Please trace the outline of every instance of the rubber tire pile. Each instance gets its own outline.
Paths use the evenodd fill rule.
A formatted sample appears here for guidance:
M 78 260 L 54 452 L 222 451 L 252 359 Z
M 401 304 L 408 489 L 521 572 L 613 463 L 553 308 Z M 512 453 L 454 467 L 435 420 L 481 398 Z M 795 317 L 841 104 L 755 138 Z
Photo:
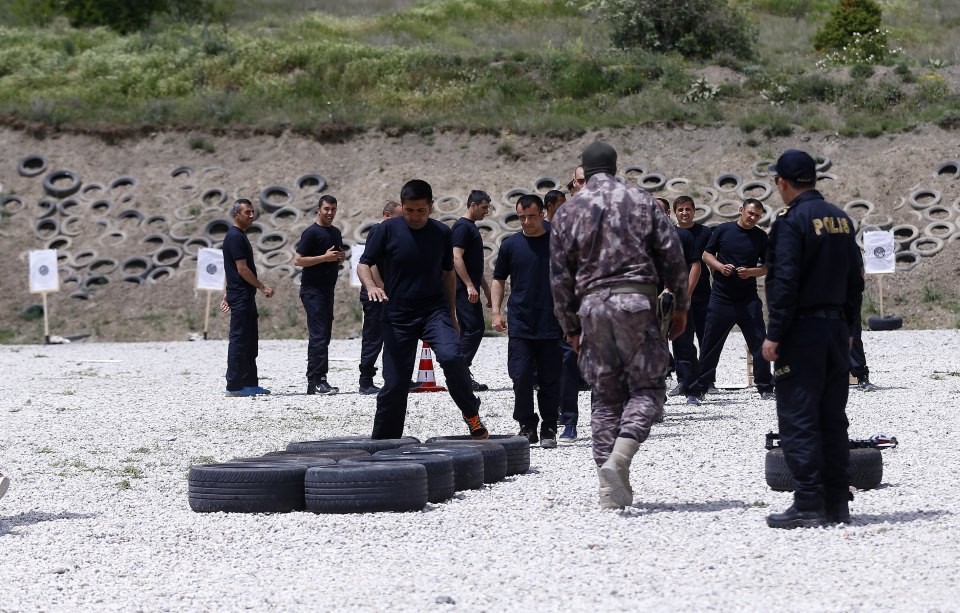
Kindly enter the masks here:
M 526 473 L 530 466 L 529 442 L 523 436 L 493 435 L 487 440 L 478 441 L 466 436 L 433 437 L 424 443 L 413 437 L 379 440 L 354 437 L 344 437 L 289 443 L 284 451 L 271 452 L 257 457 L 238 458 L 226 463 L 191 466 L 188 477 L 188 497 L 190 508 L 196 512 L 275 513 L 307 510 L 316 513 L 408 512 L 421 510 L 429 503 L 439 503 L 451 499 L 457 491 L 481 489 L 485 484 L 497 483 L 508 476 Z

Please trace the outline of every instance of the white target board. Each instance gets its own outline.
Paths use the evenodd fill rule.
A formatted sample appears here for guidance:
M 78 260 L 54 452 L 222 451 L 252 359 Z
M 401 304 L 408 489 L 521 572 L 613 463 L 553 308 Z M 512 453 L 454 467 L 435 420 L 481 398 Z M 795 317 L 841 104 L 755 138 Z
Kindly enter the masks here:
M 226 282 L 225 277 L 222 249 L 202 248 L 198 251 L 197 262 L 197 289 L 212 290 L 224 290 Z
M 895 272 L 895 248 L 893 231 L 872 231 L 863 233 L 863 251 L 864 269 L 867 274 L 890 273 Z
M 53 248 L 43 250 L 30 250 L 29 255 L 29 279 L 30 293 L 40 293 L 54 291 L 59 291 L 59 274 L 57 264 L 57 251 Z

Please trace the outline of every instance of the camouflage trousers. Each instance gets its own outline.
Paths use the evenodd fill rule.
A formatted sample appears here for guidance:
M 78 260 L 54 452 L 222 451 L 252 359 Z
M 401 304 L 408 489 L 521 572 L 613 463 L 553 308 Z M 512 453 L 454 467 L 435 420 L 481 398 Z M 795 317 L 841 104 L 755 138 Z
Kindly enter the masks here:
M 612 294 L 603 292 L 584 296 L 579 311 L 582 333 L 578 365 L 583 376 L 592 386 L 592 403 L 591 421 L 594 458 L 598 466 L 604 463 L 612 451 L 616 438 L 622 433 L 642 442 L 647 438 L 656 415 L 662 410 L 665 397 L 664 373 L 669 361 L 667 344 L 660 335 L 652 300 L 643 294 Z

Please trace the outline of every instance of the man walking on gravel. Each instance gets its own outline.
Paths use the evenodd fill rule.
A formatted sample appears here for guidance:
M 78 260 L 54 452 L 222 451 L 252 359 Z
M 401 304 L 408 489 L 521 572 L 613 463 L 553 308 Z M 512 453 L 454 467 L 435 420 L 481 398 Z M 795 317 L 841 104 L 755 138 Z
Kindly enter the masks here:
M 598 467 L 600 508 L 619 508 L 631 505 L 634 497 L 628 474 L 632 459 L 649 433 L 655 418 L 662 410 L 665 394 L 663 375 L 668 363 L 667 339 L 662 337 L 656 312 L 657 284 L 662 283 L 677 294 L 669 337 L 674 339 L 685 327 L 688 302 L 687 268 L 675 229 L 649 193 L 637 187 L 629 187 L 615 180 L 617 153 L 610 145 L 597 140 L 583 151 L 581 160 L 587 182 L 570 203 L 557 212 L 551 234 L 551 274 L 556 315 L 567 338 L 578 352 L 580 369 L 593 388 L 591 421 L 594 459 Z
M 478 350 L 485 330 L 485 322 L 483 312 L 483 303 L 489 308 L 491 303 L 491 291 L 484 274 L 484 259 L 483 240 L 476 223 L 488 215 L 490 206 L 490 197 L 486 192 L 479 190 L 472 190 L 468 196 L 466 214 L 457 220 L 452 227 L 454 267 L 457 274 L 456 283 L 456 303 L 457 317 L 461 332 L 460 343 L 460 350 L 469 369 Z M 471 372 L 471 383 L 473 391 L 487 391 L 488 385 L 476 381 Z M 481 303 L 480 290 L 484 292 L 485 300 Z
M 365 286 L 361 285 L 359 298 L 363 312 L 363 317 L 360 360 L 359 393 L 363 395 L 377 394 L 381 389 L 375 385 L 373 379 L 377 372 L 376 361 L 381 351 L 383 343 L 382 336 L 382 302 L 370 300 Z M 381 222 L 401 214 L 401 204 L 391 200 L 383 206 Z M 370 270 L 375 284 L 382 289 L 384 284 L 377 269 L 374 265 Z M 368 233 L 367 240 L 370 240 L 379 227 L 378 223 Z
M 544 220 L 543 203 L 537 195 L 522 195 L 515 206 L 522 230 L 506 238 L 501 244 L 493 274 L 493 326 L 496 331 L 508 333 L 507 367 L 514 389 L 514 418 L 520 426 L 519 434 L 533 444 L 540 442 L 542 448 L 555 448 L 557 444 L 557 426 L 560 397 L 560 381 L 562 365 L 561 337 L 562 331 L 554 313 L 550 282 L 550 224 Z M 502 308 L 508 278 L 511 286 L 507 317 L 503 317 Z M 540 417 L 534 411 L 534 378 L 538 384 L 537 401 Z
M 460 352 L 459 328 L 456 317 L 456 291 L 453 258 L 452 232 L 446 225 L 430 218 L 433 201 L 432 187 L 426 182 L 419 179 L 408 181 L 401 190 L 402 216 L 384 221 L 366 244 L 358 269 L 358 275 L 371 300 L 383 303 L 383 367 L 384 385 L 378 394 L 372 437 L 376 439 L 400 438 L 403 433 L 410 379 L 414 367 L 416 348 L 419 338 L 430 345 L 443 371 L 451 397 L 459 408 L 473 438 L 486 439 L 489 433 L 479 417 L 479 400 L 472 390 L 467 364 Z M 371 271 L 373 265 L 379 269 L 385 287 L 377 287 Z
M 338 202 L 334 196 L 326 194 L 319 198 L 315 222 L 304 230 L 297 244 L 293 265 L 302 267 L 300 297 L 306 314 L 308 331 L 307 368 L 307 395 L 321 394 L 326 395 L 336 394 L 340 388 L 329 386 L 327 375 L 329 365 L 328 350 L 332 334 L 335 288 L 340 265 L 345 259 L 340 230 L 332 225 L 337 212 Z
M 855 238 L 855 226 L 845 212 L 825 200 L 816 189 L 816 163 L 808 153 L 788 149 L 770 169 L 776 173 L 775 183 L 786 207 L 779 212 L 771 230 L 767 263 L 766 293 L 770 321 L 762 346 L 763 356 L 775 365 L 778 425 L 784 457 L 795 482 L 794 503 L 785 511 L 767 516 L 768 526 L 776 528 L 816 527 L 828 523 L 849 523 L 849 442 L 845 409 L 848 396 L 848 379 L 852 325 L 859 320 L 863 289 L 862 260 Z
M 258 315 L 255 297 L 258 289 L 269 299 L 275 291 L 258 280 L 252 246 L 245 233 L 255 219 L 255 213 L 250 200 L 243 198 L 237 200 L 230 210 L 234 221 L 223 241 L 222 248 L 226 281 L 226 293 L 220 304 L 221 312 L 230 313 L 230 322 L 225 395 L 231 397 L 241 397 L 270 394 L 269 390 L 259 386 L 256 360 L 258 353 Z

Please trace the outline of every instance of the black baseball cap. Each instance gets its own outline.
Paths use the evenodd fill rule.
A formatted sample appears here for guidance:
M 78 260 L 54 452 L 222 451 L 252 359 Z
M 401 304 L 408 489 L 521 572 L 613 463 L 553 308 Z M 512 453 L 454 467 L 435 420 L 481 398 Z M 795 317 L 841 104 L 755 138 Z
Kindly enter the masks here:
M 775 165 L 770 166 L 769 170 L 775 172 L 778 176 L 791 181 L 802 184 L 812 184 L 816 183 L 817 176 L 816 169 L 816 162 L 809 154 L 803 151 L 794 149 L 791 149 L 784 152 L 778 159 Z

